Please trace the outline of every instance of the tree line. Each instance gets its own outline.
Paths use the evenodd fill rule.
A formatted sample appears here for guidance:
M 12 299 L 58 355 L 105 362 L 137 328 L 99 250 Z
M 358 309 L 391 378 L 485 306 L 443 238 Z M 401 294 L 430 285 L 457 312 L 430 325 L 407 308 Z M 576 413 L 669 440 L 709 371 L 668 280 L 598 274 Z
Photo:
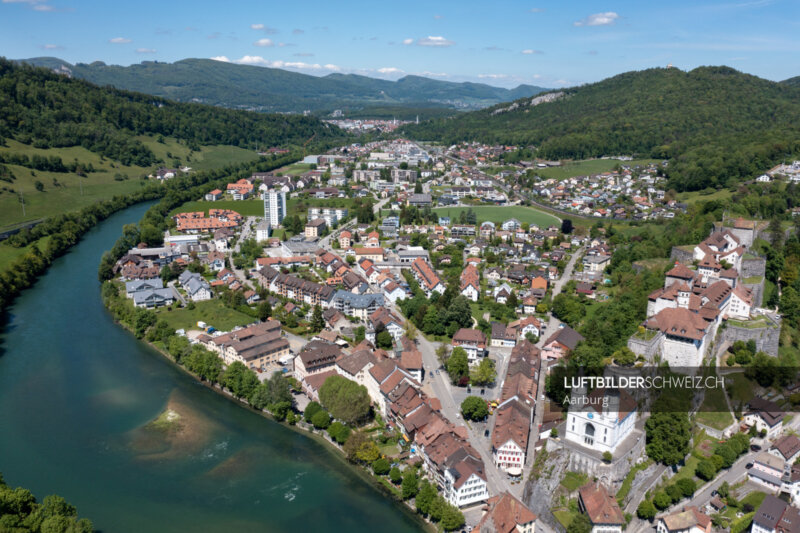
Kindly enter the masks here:
M 313 137 L 319 142 L 343 136 L 338 128 L 321 122 L 316 118 L 297 115 L 265 114 L 227 109 L 198 104 L 178 103 L 157 97 L 105 87 L 99 87 L 85 81 L 56 74 L 47 69 L 18 64 L 0 57 L 0 139 L 9 138 L 41 148 L 80 146 L 126 165 L 151 166 L 158 161 L 158 156 L 134 136 L 148 134 L 177 137 L 194 146 L 214 144 L 230 145 L 250 149 L 268 146 L 299 145 Z
M 30 490 L 21 487 L 13 488 L 8 485 L 0 474 L 0 529 L 4 531 L 13 531 L 37 533 L 92 533 L 94 529 L 91 521 L 85 518 L 78 518 L 76 507 L 68 503 L 63 497 L 56 495 L 46 496 L 40 504 Z
M 701 67 L 688 72 L 670 68 L 629 72 L 592 84 L 564 90 L 564 96 L 552 102 L 530 107 L 528 99 L 516 101 L 516 108 L 502 104 L 483 110 L 406 126 L 403 131 L 413 137 L 427 139 L 435 138 L 447 144 L 468 141 L 516 145 L 531 148 L 530 154 L 547 159 L 582 159 L 611 155 L 631 155 L 671 160 L 666 172 L 671 187 L 679 191 L 725 187 L 756 176 L 786 158 L 800 153 L 800 89 L 744 74 L 727 67 Z

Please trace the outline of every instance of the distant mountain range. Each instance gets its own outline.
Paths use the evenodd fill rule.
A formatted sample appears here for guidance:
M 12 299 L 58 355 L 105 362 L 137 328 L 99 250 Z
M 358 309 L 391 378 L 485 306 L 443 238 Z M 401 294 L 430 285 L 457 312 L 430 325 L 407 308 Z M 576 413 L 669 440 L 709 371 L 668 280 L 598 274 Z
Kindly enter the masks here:
M 55 57 L 37 57 L 18 61 L 49 68 L 57 72 L 86 80 L 101 86 L 110 85 L 118 88 L 150 94 L 182 102 L 196 102 L 231 108 L 273 112 L 327 112 L 337 109 L 348 110 L 362 110 L 370 107 L 429 108 L 461 110 L 476 109 L 535 95 L 548 89 L 529 85 L 521 85 L 513 89 L 506 89 L 478 83 L 458 83 L 436 80 L 418 76 L 406 76 L 394 82 L 360 75 L 335 73 L 320 77 L 280 69 L 236 64 L 206 59 L 186 59 L 171 63 L 148 61 L 128 66 L 107 65 L 101 62 L 71 64 Z
M 729 186 L 740 180 L 755 177 L 783 159 L 800 153 L 800 88 L 790 80 L 778 83 L 720 66 L 697 68 L 688 72 L 673 68 L 662 68 L 624 73 L 592 84 L 550 92 L 450 118 L 439 119 L 404 127 L 404 133 L 413 137 L 451 143 L 466 140 L 533 146 L 538 157 L 579 159 L 603 156 L 634 155 L 671 160 L 667 172 L 673 187 L 680 191 Z

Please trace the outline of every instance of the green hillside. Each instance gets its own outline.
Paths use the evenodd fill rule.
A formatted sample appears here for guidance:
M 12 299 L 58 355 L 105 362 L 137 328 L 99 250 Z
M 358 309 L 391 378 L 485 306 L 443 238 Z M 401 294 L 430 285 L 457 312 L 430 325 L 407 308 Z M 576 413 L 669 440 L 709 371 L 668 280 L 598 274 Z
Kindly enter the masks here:
M 783 81 L 780 83 L 786 84 L 792 86 L 800 86 L 800 76 L 797 76 Z
M 101 62 L 70 64 L 57 58 L 43 57 L 21 60 L 27 63 L 52 69 L 104 86 L 108 85 L 122 89 L 132 90 L 184 102 L 200 102 L 218 106 L 276 112 L 329 111 L 333 109 L 396 106 L 424 107 L 431 105 L 441 108 L 469 107 L 479 108 L 542 92 L 542 88 L 522 85 L 512 90 L 474 83 L 457 83 L 435 80 L 417 76 L 408 76 L 396 82 L 352 74 L 332 74 L 322 77 L 308 75 L 279 69 L 229 63 L 206 59 L 186 59 L 172 63 L 148 61 L 128 66 L 108 65 Z
M 629 72 L 592 84 L 563 90 L 563 94 L 553 101 L 532 106 L 529 98 L 445 119 L 440 119 L 406 127 L 404 132 L 416 138 L 435 139 L 447 143 L 469 140 L 536 146 L 538 157 L 580 159 L 607 155 L 634 155 L 645 158 L 670 159 L 668 174 L 672 186 L 681 191 L 722 187 L 759 174 L 788 155 L 800 153 L 800 89 L 738 72 L 728 67 L 702 67 L 688 72 L 672 68 Z
M 196 172 L 258 160 L 256 149 L 274 146 L 300 146 L 314 136 L 314 142 L 329 142 L 342 136 L 341 131 L 312 117 L 261 114 L 196 104 L 181 104 L 150 96 L 91 85 L 87 82 L 55 74 L 46 69 L 18 65 L 0 58 L 0 231 L 28 222 L 76 210 L 117 195 L 129 195 L 144 189 L 144 178 L 161 165 L 170 167 L 187 166 Z
M 79 146 L 127 165 L 147 166 L 157 162 L 156 154 L 133 136 L 145 134 L 171 136 L 186 142 L 196 151 L 203 145 L 230 145 L 249 149 L 285 145 L 301 145 L 313 136 L 319 142 L 342 135 L 338 129 L 311 117 L 287 115 L 251 113 L 195 104 L 178 103 L 148 95 L 96 86 L 84 81 L 56 74 L 46 69 L 20 65 L 0 58 L 0 138 L 9 138 L 41 148 L 55 148 Z

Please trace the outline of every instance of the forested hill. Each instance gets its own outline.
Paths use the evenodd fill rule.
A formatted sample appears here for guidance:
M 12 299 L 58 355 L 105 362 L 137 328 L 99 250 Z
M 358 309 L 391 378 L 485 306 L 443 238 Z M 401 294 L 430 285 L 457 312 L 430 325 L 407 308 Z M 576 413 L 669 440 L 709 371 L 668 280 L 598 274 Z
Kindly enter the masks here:
M 39 57 L 19 61 L 53 69 L 97 84 L 146 93 L 184 102 L 200 102 L 218 106 L 276 112 L 329 111 L 336 109 L 395 106 L 437 107 L 444 108 L 470 107 L 475 109 L 536 94 L 547 89 L 528 85 L 521 85 L 511 90 L 478 83 L 456 83 L 415 76 L 407 76 L 395 82 L 358 75 L 337 73 L 319 77 L 280 69 L 236 64 L 206 59 L 186 59 L 171 63 L 148 61 L 128 66 L 108 65 L 102 62 L 70 64 L 57 58 Z
M 744 74 L 727 67 L 701 67 L 688 72 L 672 68 L 629 72 L 592 84 L 563 90 L 563 95 L 550 102 L 532 105 L 529 98 L 448 119 L 442 119 L 405 127 L 406 134 L 421 139 L 434 139 L 449 143 L 465 140 L 536 146 L 538 156 L 549 159 L 584 158 L 607 155 L 635 155 L 670 159 L 668 174 L 674 187 L 680 190 L 693 190 L 730 185 L 740 179 L 754 177 L 791 154 L 800 155 L 800 88 Z
M 800 76 L 795 76 L 797 77 L 790 78 L 781 82 L 781 83 L 793 86 L 800 86 Z
M 187 142 L 190 147 L 214 144 L 231 145 L 251 149 L 279 146 L 302 145 L 313 137 L 316 143 L 343 136 L 341 131 L 314 118 L 295 115 L 266 114 L 233 110 L 198 104 L 178 103 L 149 95 L 96 86 L 88 82 L 56 74 L 47 69 L 22 65 L 0 58 L 0 139 L 9 138 L 40 148 L 80 146 L 126 165 L 150 166 L 159 160 L 135 135 L 152 134 L 175 137 Z

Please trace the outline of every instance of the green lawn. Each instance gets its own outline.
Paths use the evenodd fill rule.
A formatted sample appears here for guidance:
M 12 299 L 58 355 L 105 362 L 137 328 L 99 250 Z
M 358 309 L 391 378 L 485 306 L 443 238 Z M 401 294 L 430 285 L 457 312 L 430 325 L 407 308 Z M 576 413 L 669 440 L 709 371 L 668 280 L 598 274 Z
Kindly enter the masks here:
M 728 380 L 732 381 L 731 390 L 731 402 L 735 409 L 739 403 L 745 404 L 754 397 L 754 390 L 756 385 L 747 378 L 743 372 L 733 372 L 735 373 L 725 374 L 726 384 L 726 388 Z
M 545 179 L 564 179 L 577 176 L 596 174 L 610 171 L 618 165 L 625 166 L 647 165 L 651 163 L 658 163 L 661 161 L 647 159 L 628 161 L 622 161 L 610 159 L 595 159 L 581 161 L 567 162 L 558 167 L 552 167 L 544 169 L 536 169 L 536 174 Z
M 761 504 L 766 497 L 766 493 L 758 491 L 753 491 L 746 495 L 740 502 L 741 506 L 748 504 L 752 504 L 753 508 L 758 509 Z
M 279 174 L 291 176 L 298 176 L 303 174 L 311 170 L 311 164 L 301 163 L 294 163 L 294 164 L 283 167 L 275 171 L 275 174 Z
M 734 421 L 732 416 L 728 409 L 724 388 L 720 387 L 709 388 L 705 390 L 703 402 L 697 414 L 696 420 L 700 423 L 715 429 L 721 430 L 729 426 Z
M 570 492 L 575 491 L 586 483 L 588 479 L 587 475 L 583 473 L 568 471 L 570 472 L 566 472 L 560 484 Z
M 694 479 L 695 470 L 700 460 L 694 455 L 690 455 L 688 459 L 686 460 L 686 464 L 682 467 L 679 470 L 670 480 L 670 484 L 674 484 L 679 480 L 683 478 Z
M 522 206 L 477 206 L 472 208 L 476 215 L 478 224 L 488 220 L 496 223 L 500 223 L 511 218 L 516 218 L 522 223 L 526 223 L 535 224 L 541 227 L 546 227 L 551 225 L 560 226 L 557 218 L 553 216 L 536 209 Z M 440 216 L 447 216 L 451 218 L 451 222 L 457 222 L 461 212 L 469 209 L 465 207 L 447 207 L 434 209 L 435 213 Z
M 163 308 L 158 311 L 158 318 L 165 320 L 172 329 L 197 329 L 197 321 L 203 321 L 221 331 L 228 331 L 237 326 L 244 326 L 258 320 L 253 317 L 230 308 L 225 307 L 221 301 L 213 299 L 195 303 L 195 309 L 181 308 L 169 310 Z
M 574 518 L 574 513 L 570 511 L 566 510 L 557 510 L 552 512 L 554 516 L 558 521 L 565 529 L 569 527 L 570 524 Z
M 0 272 L 6 269 L 11 263 L 31 249 L 34 245 L 38 246 L 40 250 L 43 250 L 46 246 L 50 236 L 46 236 L 39 240 L 24 247 L 18 248 L 11 246 L 4 242 L 0 242 Z
M 711 191 L 707 190 L 682 193 L 677 195 L 677 200 L 684 203 L 693 204 L 699 202 L 704 202 L 712 200 L 730 200 L 732 193 L 726 189 L 720 189 Z
M 36 220 L 78 209 L 118 195 L 131 194 L 149 182 L 140 178 L 151 173 L 155 167 L 125 166 L 105 158 L 82 147 L 40 149 L 7 139 L 5 145 L 0 146 L 0 153 L 18 153 L 27 155 L 58 156 L 66 163 L 76 160 L 87 165 L 91 163 L 96 171 L 81 177 L 76 174 L 38 171 L 15 165 L 7 165 L 16 178 L 12 183 L 0 182 L 0 229 L 10 227 L 22 222 Z M 140 135 L 139 139 L 165 161 L 164 166 L 171 166 L 174 158 L 196 170 L 203 170 L 255 159 L 259 156 L 253 152 L 232 146 L 209 146 L 189 156 L 189 148 L 168 137 L 162 145 L 152 137 Z M 38 180 L 44 185 L 43 191 L 37 191 L 35 185 Z M 117 173 L 128 178 L 120 181 L 114 180 Z M 20 197 L 24 198 L 24 212 Z M 171 152 L 172 158 L 167 157 L 167 152 Z

